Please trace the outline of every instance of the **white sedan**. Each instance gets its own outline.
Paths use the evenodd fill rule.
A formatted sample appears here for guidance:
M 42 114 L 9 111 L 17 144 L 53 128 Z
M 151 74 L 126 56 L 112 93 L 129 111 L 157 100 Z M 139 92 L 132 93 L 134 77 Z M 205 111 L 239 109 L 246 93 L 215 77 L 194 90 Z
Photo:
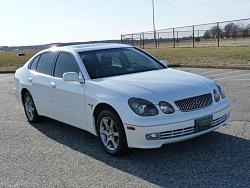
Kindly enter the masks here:
M 29 123 L 37 122 L 42 115 L 85 130 L 97 136 L 105 151 L 112 155 L 124 154 L 129 148 L 159 148 L 164 144 L 182 141 L 208 133 L 228 123 L 230 114 L 230 102 L 223 92 L 221 87 L 214 82 L 201 76 L 168 68 L 166 63 L 159 61 L 150 55 L 139 49 L 128 45 L 116 44 L 89 44 L 52 48 L 39 52 L 22 67 L 15 72 L 15 84 L 14 88 L 17 99 L 23 104 L 25 113 Z

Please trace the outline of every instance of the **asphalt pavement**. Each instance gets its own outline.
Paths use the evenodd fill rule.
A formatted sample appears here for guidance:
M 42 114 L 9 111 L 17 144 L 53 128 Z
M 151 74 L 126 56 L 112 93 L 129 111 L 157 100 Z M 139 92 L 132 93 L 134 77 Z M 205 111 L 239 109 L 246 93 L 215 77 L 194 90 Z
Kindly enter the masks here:
M 236 187 L 250 187 L 250 70 L 244 70 L 179 68 L 182 70 L 202 75 L 214 80 L 222 86 L 232 103 L 232 111 L 230 124 L 211 133 L 188 141 L 166 145 L 159 149 L 144 150 L 134 149 L 127 155 L 119 158 L 110 156 L 104 152 L 98 142 L 97 138 L 86 132 L 70 126 L 47 118 L 37 124 L 28 124 L 22 107 L 15 99 L 13 93 L 13 74 L 0 74 L 0 187 L 122 187 Z

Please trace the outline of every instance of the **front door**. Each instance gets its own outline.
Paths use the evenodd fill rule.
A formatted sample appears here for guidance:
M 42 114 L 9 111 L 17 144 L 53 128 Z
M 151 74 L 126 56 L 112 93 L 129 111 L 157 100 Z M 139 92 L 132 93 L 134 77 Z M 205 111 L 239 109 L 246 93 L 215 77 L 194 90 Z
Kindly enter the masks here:
M 80 70 L 75 59 L 72 54 L 65 52 L 60 52 L 57 60 L 55 65 L 53 77 L 50 81 L 50 85 L 52 90 L 52 97 L 53 113 L 56 119 L 58 120 L 74 126 L 80 128 L 84 129 L 86 115 L 85 114 L 85 108 L 84 91 L 85 85 L 81 83 L 73 82 L 65 82 L 63 79 L 63 74 L 66 72 L 76 72 L 80 74 Z

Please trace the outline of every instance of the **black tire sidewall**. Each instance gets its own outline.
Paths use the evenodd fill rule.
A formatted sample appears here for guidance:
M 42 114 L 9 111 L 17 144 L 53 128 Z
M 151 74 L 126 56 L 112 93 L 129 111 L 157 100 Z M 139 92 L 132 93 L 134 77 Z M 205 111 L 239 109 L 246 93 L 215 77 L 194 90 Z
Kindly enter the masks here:
M 34 122 L 38 122 L 39 120 L 39 116 L 36 109 L 34 101 L 30 93 L 28 92 L 26 92 L 23 97 L 23 105 L 26 117 L 29 123 L 30 121 L 31 123 Z M 26 97 L 29 97 L 27 96 L 31 97 L 32 102 L 35 110 L 34 109 L 34 114 L 33 119 L 30 119 L 27 114 L 25 107 L 25 103 Z
M 111 110 L 104 110 L 98 115 L 97 120 L 97 132 L 98 138 L 101 144 L 105 151 L 111 155 L 117 156 L 126 153 L 128 149 L 126 136 L 125 132 L 124 127 L 120 118 L 116 113 Z M 119 141 L 118 146 L 116 150 L 112 151 L 106 148 L 102 141 L 100 133 L 100 124 L 101 120 L 105 117 L 108 117 L 112 119 L 115 123 L 118 130 L 119 137 Z

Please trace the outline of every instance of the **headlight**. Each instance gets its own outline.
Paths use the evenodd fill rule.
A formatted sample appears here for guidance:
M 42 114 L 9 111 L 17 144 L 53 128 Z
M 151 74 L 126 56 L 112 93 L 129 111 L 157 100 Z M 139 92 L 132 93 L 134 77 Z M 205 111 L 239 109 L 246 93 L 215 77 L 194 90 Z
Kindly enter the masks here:
M 171 114 L 175 112 L 175 111 L 172 105 L 167 102 L 163 101 L 161 101 L 160 103 L 159 101 L 159 106 L 162 112 L 166 114 Z
M 222 88 L 217 84 L 216 85 L 218 89 L 222 99 L 226 98 L 225 94 Z
M 159 114 L 159 112 L 157 108 L 156 109 L 155 105 L 148 101 L 143 99 L 137 98 L 130 98 L 128 101 L 128 103 L 131 109 L 137 114 L 141 116 L 155 116 Z
M 213 91 L 214 100 L 217 102 L 221 101 L 220 100 L 220 95 L 219 90 L 215 89 Z

